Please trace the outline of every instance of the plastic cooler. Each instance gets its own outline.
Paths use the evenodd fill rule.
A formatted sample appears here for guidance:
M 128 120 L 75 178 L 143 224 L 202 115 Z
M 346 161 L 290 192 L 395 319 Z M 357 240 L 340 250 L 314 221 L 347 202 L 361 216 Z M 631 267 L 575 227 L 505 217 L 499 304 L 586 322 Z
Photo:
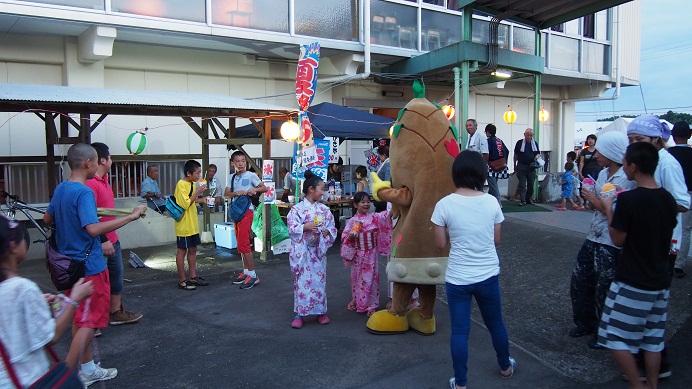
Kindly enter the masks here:
M 218 223 L 214 224 L 214 239 L 217 246 L 229 249 L 233 249 L 237 248 L 237 245 L 234 228 L 234 223 L 230 222 L 224 223 Z

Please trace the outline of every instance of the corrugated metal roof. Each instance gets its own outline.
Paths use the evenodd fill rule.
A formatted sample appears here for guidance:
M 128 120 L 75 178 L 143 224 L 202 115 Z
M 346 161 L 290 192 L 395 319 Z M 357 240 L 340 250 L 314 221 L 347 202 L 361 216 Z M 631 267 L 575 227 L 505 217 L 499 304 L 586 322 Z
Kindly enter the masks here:
M 17 103 L 25 102 L 30 103 L 102 105 L 107 106 L 173 107 L 215 110 L 220 109 L 277 112 L 296 111 L 298 109 L 262 103 L 224 95 L 196 93 L 188 93 L 130 90 L 43 85 L 0 83 L 0 102 Z

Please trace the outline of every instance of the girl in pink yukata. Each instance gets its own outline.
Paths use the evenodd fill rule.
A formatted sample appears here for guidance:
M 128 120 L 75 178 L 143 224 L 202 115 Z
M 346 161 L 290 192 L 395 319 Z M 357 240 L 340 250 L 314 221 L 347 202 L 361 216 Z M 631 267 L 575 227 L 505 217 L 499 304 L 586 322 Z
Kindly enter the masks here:
M 353 204 L 357 211 L 356 215 L 349 220 L 342 234 L 341 256 L 346 266 L 352 265 L 351 271 L 352 300 L 347 306 L 347 310 L 355 310 L 359 313 L 367 313 L 369 317 L 379 308 L 379 264 L 378 259 L 379 255 L 388 253 L 391 245 L 391 237 L 392 221 L 387 210 L 375 213 L 368 213 L 371 205 L 369 195 L 364 192 L 357 192 L 353 199 Z
M 326 281 L 327 259 L 326 252 L 333 245 L 338 233 L 335 227 L 334 219 L 328 207 L 318 202 L 324 193 L 324 181 L 310 171 L 306 171 L 303 187 L 304 199 L 290 209 L 287 218 L 291 246 L 289 257 L 290 267 L 294 277 L 294 311 L 296 315 L 291 325 L 295 329 L 303 328 L 303 317 L 309 315 L 317 315 L 318 323 L 324 325 L 330 322 L 326 314 L 327 310 Z

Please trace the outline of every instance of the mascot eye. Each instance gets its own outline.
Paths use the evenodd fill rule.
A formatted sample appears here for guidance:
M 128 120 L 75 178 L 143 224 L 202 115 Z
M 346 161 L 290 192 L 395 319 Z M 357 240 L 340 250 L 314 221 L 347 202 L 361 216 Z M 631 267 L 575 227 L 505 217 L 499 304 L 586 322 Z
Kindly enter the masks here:
M 459 134 L 457 128 L 453 125 L 452 125 L 449 127 L 453 133 L 454 136 L 457 141 L 459 140 Z

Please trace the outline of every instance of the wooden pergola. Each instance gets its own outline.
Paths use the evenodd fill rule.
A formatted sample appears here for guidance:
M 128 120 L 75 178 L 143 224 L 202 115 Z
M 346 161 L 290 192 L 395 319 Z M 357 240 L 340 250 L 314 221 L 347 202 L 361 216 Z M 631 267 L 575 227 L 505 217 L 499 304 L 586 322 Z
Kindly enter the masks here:
M 201 159 L 204 172 L 209 164 L 209 145 L 231 145 L 247 154 L 242 146 L 248 144 L 260 144 L 262 148 L 262 159 L 269 159 L 271 155 L 271 120 L 285 120 L 289 117 L 297 115 L 298 110 L 221 95 L 125 90 L 18 84 L 0 84 L 0 112 L 31 112 L 44 122 L 46 156 L 0 156 L 0 163 L 17 162 L 46 162 L 49 192 L 51 196 L 57 184 L 53 167 L 56 161 L 55 146 L 79 143 L 91 143 L 91 134 L 105 119 L 108 115 L 180 117 L 202 140 L 201 154 L 149 155 L 128 156 L 127 159 L 136 161 L 184 159 Z M 257 138 L 236 138 L 236 118 L 249 119 L 258 129 Z M 270 212 L 269 205 L 265 205 L 263 216 L 264 246 L 261 259 L 266 260 L 271 254 Z M 205 206 L 204 227 L 205 231 L 211 228 L 209 210 Z M 263 171 L 248 157 L 248 161 L 258 172 Z M 69 136 L 70 127 L 77 131 L 78 136 Z M 263 125 L 258 124 L 263 119 Z

